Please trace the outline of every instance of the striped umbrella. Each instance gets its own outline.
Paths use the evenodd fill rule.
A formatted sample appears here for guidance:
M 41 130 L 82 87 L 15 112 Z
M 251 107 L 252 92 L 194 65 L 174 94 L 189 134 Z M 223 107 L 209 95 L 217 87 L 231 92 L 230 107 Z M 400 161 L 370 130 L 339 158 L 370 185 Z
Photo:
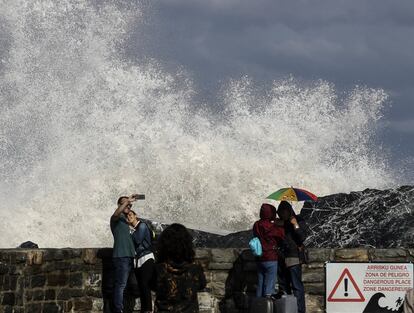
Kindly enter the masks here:
M 290 187 L 288 188 L 282 188 L 268 196 L 267 199 L 272 199 L 278 201 L 317 201 L 317 196 L 308 191 L 302 189 Z

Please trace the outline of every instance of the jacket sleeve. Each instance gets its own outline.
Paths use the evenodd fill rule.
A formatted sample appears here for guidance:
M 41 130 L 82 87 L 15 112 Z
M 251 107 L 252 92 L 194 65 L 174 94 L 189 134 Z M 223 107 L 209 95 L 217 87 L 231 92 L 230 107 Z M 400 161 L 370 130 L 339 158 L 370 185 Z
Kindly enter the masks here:
M 143 227 L 140 222 L 135 232 L 132 235 L 132 237 L 137 254 L 138 255 L 143 251 L 145 250 L 143 243 L 148 234 L 147 235 L 148 230 L 147 227 Z
M 294 229 L 294 238 L 297 245 L 300 246 L 303 244 L 306 239 L 307 235 L 306 234 L 306 223 L 302 220 L 300 220 L 299 222 L 298 220 L 299 228 Z

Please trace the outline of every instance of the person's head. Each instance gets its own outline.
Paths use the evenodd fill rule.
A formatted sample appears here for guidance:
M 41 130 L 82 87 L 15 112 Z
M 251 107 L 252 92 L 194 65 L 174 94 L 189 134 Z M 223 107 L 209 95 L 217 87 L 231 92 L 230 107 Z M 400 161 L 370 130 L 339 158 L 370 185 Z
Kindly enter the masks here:
M 291 219 L 295 215 L 292 207 L 290 203 L 286 201 L 281 201 L 278 207 L 277 212 L 278 215 L 282 220 L 287 221 Z
M 271 220 L 275 220 L 276 216 L 276 209 L 273 205 L 264 203 L 265 204 L 262 204 L 260 211 L 260 218 L 263 219 Z
M 117 203 L 119 207 L 121 205 L 128 201 L 129 198 L 126 196 L 122 196 L 118 199 Z M 124 208 L 123 212 L 126 216 L 128 214 L 132 206 L 132 204 L 130 203 Z
M 135 211 L 134 211 L 130 209 L 128 213 L 127 214 L 127 220 L 129 224 L 135 226 L 135 225 L 138 221 L 138 217 Z
M 193 239 L 185 226 L 181 224 L 175 223 L 167 227 L 161 234 L 157 242 L 157 255 L 159 262 L 168 262 L 181 263 L 186 262 L 190 263 L 194 261 L 195 252 L 193 245 Z

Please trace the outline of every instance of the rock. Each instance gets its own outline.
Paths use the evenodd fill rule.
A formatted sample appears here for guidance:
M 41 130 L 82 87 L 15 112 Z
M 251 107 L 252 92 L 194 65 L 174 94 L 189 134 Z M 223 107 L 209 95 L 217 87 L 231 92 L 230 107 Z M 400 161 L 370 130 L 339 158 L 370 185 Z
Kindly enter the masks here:
M 28 249 L 35 249 L 39 248 L 37 244 L 32 242 L 33 241 L 27 241 L 20 244 L 19 248 Z

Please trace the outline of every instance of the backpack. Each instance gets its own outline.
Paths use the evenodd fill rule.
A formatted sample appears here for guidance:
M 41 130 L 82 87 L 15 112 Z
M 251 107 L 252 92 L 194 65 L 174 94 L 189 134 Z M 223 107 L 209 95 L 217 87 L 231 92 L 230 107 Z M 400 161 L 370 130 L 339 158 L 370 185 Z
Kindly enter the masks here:
M 262 250 L 262 246 L 259 238 L 258 237 L 254 237 L 249 241 L 249 245 L 250 249 L 252 252 L 254 256 L 258 257 L 262 256 L 263 252 Z

